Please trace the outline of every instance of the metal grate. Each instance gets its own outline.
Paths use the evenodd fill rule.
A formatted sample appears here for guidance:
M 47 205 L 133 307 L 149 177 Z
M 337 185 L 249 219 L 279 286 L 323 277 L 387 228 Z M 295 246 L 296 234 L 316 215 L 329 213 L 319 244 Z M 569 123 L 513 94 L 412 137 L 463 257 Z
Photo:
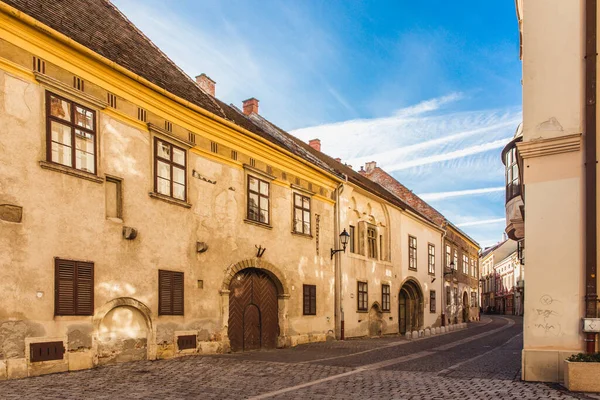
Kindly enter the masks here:
M 180 350 L 191 349 L 196 349 L 197 345 L 197 339 L 196 335 L 181 335 L 183 336 L 178 336 L 177 342 L 179 351 Z
M 138 120 L 145 122 L 146 122 L 147 118 L 147 114 L 146 110 L 142 109 L 143 108 L 138 108 Z
M 33 70 L 40 73 L 45 74 L 45 61 L 37 57 L 33 56 Z
M 231 150 L 231 158 L 234 160 L 238 160 L 238 154 L 236 150 Z
M 188 132 L 188 136 L 189 142 L 194 143 L 192 144 L 196 144 L 196 135 L 194 133 L 190 132 Z
M 169 121 L 165 121 L 165 130 L 169 131 L 167 132 L 172 132 L 172 123 Z
M 65 350 L 63 342 L 59 341 L 55 342 L 31 343 L 30 346 L 30 361 L 33 362 L 49 361 L 54 360 L 62 360 L 64 355 Z
M 107 99 L 108 103 L 111 108 L 117 108 L 117 100 L 116 95 L 113 94 L 109 92 L 107 94 Z
M 79 77 L 75 76 L 73 78 L 73 87 L 78 90 L 83 91 L 84 91 L 84 80 Z
M 255 168 L 256 162 L 254 158 L 250 158 L 250 164 L 253 168 L 254 166 Z
M 218 153 L 218 144 L 215 142 L 211 141 L 211 152 L 216 153 Z

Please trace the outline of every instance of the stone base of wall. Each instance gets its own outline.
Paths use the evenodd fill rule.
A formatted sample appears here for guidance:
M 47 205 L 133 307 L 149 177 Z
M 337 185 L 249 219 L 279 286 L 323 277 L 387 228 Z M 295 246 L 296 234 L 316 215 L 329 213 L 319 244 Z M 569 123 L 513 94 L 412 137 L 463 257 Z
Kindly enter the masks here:
M 308 334 L 291 336 L 284 338 L 285 344 L 284 346 L 277 346 L 280 347 L 294 347 L 298 345 L 317 342 L 323 342 L 327 340 L 327 335 L 323 333 L 324 334 Z
M 564 377 L 564 360 L 573 354 L 578 353 L 580 350 L 566 350 L 562 349 L 546 350 L 523 349 L 522 354 L 522 379 L 526 381 L 551 382 L 556 382 L 563 383 Z

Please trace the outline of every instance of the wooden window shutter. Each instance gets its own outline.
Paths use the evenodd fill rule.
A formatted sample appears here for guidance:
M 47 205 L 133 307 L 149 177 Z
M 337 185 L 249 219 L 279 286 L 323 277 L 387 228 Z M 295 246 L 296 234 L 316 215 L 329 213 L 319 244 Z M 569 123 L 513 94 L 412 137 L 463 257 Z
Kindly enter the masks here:
M 55 315 L 93 315 L 94 309 L 94 267 L 93 263 L 59 259 L 55 259 Z
M 184 281 L 182 272 L 159 270 L 159 315 L 184 315 L 184 290 L 183 283 Z
M 358 236 L 359 254 L 363 255 L 367 255 L 366 250 L 366 222 L 362 221 L 358 223 Z

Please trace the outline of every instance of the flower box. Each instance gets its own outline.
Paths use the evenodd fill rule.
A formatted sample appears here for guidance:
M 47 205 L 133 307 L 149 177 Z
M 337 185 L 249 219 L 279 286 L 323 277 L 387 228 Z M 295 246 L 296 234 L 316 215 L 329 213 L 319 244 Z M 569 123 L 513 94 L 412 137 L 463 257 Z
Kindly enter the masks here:
M 595 392 L 600 393 L 600 362 L 578 362 L 565 360 L 564 373 L 564 385 L 568 390 L 578 392 Z

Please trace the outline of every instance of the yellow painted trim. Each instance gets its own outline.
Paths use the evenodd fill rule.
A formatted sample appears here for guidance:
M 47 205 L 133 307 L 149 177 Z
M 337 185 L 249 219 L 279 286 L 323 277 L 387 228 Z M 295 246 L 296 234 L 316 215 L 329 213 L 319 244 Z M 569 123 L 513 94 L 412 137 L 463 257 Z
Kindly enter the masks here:
M 0 57 L 0 68 L 18 77 L 23 78 L 33 83 L 37 83 L 34 76 L 33 71 L 26 68 L 7 59 Z
M 114 119 L 118 120 L 131 126 L 134 128 L 144 132 L 149 132 L 147 124 L 132 117 L 118 110 L 108 107 L 103 110 L 100 114 L 105 114 L 110 117 Z
M 307 180 L 333 190 L 341 178 L 320 169 L 302 158 L 231 122 L 172 94 L 128 70 L 83 46 L 71 39 L 25 14 L 0 1 L 0 37 L 14 44 L 111 92 L 185 128 L 195 133 L 202 133 L 209 139 L 245 153 L 250 153 L 255 158 Z
M 206 159 L 217 162 L 225 164 L 236 169 L 242 170 L 243 168 L 242 163 L 230 159 L 226 157 L 219 154 L 213 153 L 199 147 L 193 147 L 190 151 Z

